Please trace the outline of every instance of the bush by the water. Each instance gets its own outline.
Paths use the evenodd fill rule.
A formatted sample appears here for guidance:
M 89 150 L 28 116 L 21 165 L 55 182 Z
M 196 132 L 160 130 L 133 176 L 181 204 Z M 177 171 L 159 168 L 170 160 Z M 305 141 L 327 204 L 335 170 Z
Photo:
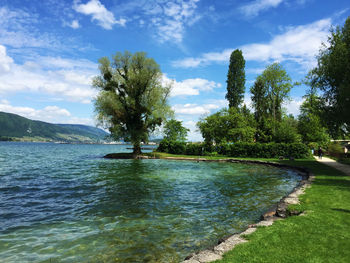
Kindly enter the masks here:
M 310 150 L 305 144 L 299 143 L 292 143 L 288 144 L 284 143 L 249 143 L 241 142 L 229 144 L 211 145 L 203 143 L 188 143 L 176 141 L 170 141 L 165 139 L 161 141 L 157 150 L 163 152 L 174 154 L 189 155 L 217 155 L 217 154 L 234 157 L 239 157 L 246 158 L 244 157 L 261 158 L 277 158 L 281 157 L 306 158 L 310 156 Z

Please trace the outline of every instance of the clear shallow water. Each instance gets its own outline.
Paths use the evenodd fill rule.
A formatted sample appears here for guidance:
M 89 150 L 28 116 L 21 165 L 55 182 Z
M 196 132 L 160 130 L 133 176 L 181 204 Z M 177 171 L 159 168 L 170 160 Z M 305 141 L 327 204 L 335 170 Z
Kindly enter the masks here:
M 215 244 L 219 238 L 244 230 L 247 225 L 257 221 L 262 213 L 283 196 L 290 192 L 300 179 L 294 172 L 265 166 L 237 164 L 160 160 L 106 160 L 100 157 L 107 153 L 127 151 L 125 146 L 113 145 L 71 145 L 28 143 L 10 143 L 0 142 L 0 259 L 5 262 L 178 262 L 183 260 L 188 254 Z

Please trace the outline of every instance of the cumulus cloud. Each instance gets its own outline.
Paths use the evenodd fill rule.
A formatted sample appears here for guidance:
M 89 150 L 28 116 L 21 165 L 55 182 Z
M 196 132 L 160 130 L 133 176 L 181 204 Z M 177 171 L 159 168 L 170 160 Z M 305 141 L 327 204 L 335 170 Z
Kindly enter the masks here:
M 182 81 L 178 81 L 168 78 L 164 73 L 162 80 L 164 85 L 172 85 L 171 96 L 175 96 L 188 95 L 188 96 L 193 95 L 199 95 L 201 90 L 202 91 L 210 91 L 214 89 L 214 88 L 221 87 L 221 84 L 213 81 L 211 81 L 204 79 L 198 78 L 190 79 L 186 79 Z
M 29 107 L 20 107 L 11 105 L 9 101 L 5 100 L 0 100 L 0 111 L 16 114 L 33 120 L 37 120 L 52 123 L 57 123 L 78 124 L 93 125 L 93 120 L 90 118 L 82 118 L 74 116 L 66 109 L 55 106 L 47 106 L 41 109 L 36 109 Z
M 322 42 L 326 42 L 332 20 L 330 19 L 323 19 L 310 24 L 292 27 L 287 28 L 284 33 L 274 36 L 270 42 L 266 43 L 257 43 L 249 44 L 237 47 L 243 51 L 244 58 L 249 61 L 271 62 L 272 61 L 292 61 L 297 63 L 308 69 L 314 66 L 316 62 L 315 55 L 317 54 Z M 190 68 L 207 65 L 211 63 L 228 63 L 230 55 L 234 48 L 226 49 L 220 52 L 211 52 L 202 54 L 200 57 L 195 58 L 191 57 L 175 61 L 172 63 L 175 67 Z
M 29 60 L 22 64 L 17 64 L 13 62 L 12 58 L 7 55 L 5 47 L 0 44 L 0 61 L 8 61 L 8 65 L 4 64 L 6 69 L 1 71 L 2 73 L 0 85 L 0 94 L 8 94 L 21 91 L 24 92 L 33 92 L 44 93 L 65 98 L 69 100 L 84 103 L 89 103 L 94 96 L 96 95 L 97 91 L 91 88 L 91 78 L 97 74 L 97 65 L 87 60 L 78 60 L 66 59 L 58 57 L 38 57 L 34 60 Z
M 177 104 L 172 107 L 176 114 L 183 115 L 201 115 L 208 114 L 212 111 L 210 110 L 218 109 L 219 107 L 218 105 L 212 104 L 205 104 L 201 105 L 195 104 Z
M 121 26 L 125 26 L 126 22 L 126 20 L 122 18 L 118 20 L 116 20 L 113 13 L 106 9 L 106 7 L 98 0 L 91 0 L 85 4 L 80 4 L 80 1 L 75 1 L 73 8 L 75 11 L 81 13 L 85 15 L 89 15 L 92 17 L 92 21 L 96 21 L 98 25 L 99 25 L 105 29 L 109 30 L 112 29 L 115 24 L 119 24 Z
M 261 12 L 267 10 L 271 8 L 274 8 L 281 4 L 284 1 L 282 0 L 256 0 L 252 2 L 242 6 L 239 9 L 244 15 L 248 17 L 252 17 L 256 16 Z

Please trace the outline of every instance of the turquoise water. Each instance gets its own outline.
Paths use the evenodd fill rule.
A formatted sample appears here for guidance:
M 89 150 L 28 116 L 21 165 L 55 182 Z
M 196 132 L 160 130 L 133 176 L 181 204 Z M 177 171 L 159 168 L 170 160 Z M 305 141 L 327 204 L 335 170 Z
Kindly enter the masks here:
M 265 166 L 223 163 L 213 163 L 161 160 L 108 160 L 101 158 L 106 153 L 127 151 L 126 146 L 110 145 L 72 145 L 29 143 L 12 143 L 0 142 L 0 262 L 179 262 L 192 252 L 214 245 L 220 238 L 245 229 L 247 225 L 257 221 L 262 213 L 282 197 L 291 191 L 300 179 L 294 172 Z

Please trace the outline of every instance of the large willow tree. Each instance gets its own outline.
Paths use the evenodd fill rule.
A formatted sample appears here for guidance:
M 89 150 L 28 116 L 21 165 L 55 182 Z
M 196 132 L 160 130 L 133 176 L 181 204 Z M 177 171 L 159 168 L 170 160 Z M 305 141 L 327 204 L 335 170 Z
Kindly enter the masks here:
M 160 66 L 151 58 L 148 58 L 144 52 L 138 52 L 134 54 L 127 52 L 122 53 L 118 52 L 111 61 L 106 57 L 100 58 L 99 63 L 100 75 L 93 78 L 93 86 L 100 90 L 95 102 L 95 110 L 97 114 L 97 119 L 100 125 L 110 130 L 112 136 L 116 139 L 122 138 L 126 141 L 130 141 L 133 145 L 133 154 L 136 156 L 141 153 L 141 142 L 147 142 L 150 134 L 168 117 L 171 116 L 172 112 L 167 100 L 170 92 L 170 86 L 162 86 Z

